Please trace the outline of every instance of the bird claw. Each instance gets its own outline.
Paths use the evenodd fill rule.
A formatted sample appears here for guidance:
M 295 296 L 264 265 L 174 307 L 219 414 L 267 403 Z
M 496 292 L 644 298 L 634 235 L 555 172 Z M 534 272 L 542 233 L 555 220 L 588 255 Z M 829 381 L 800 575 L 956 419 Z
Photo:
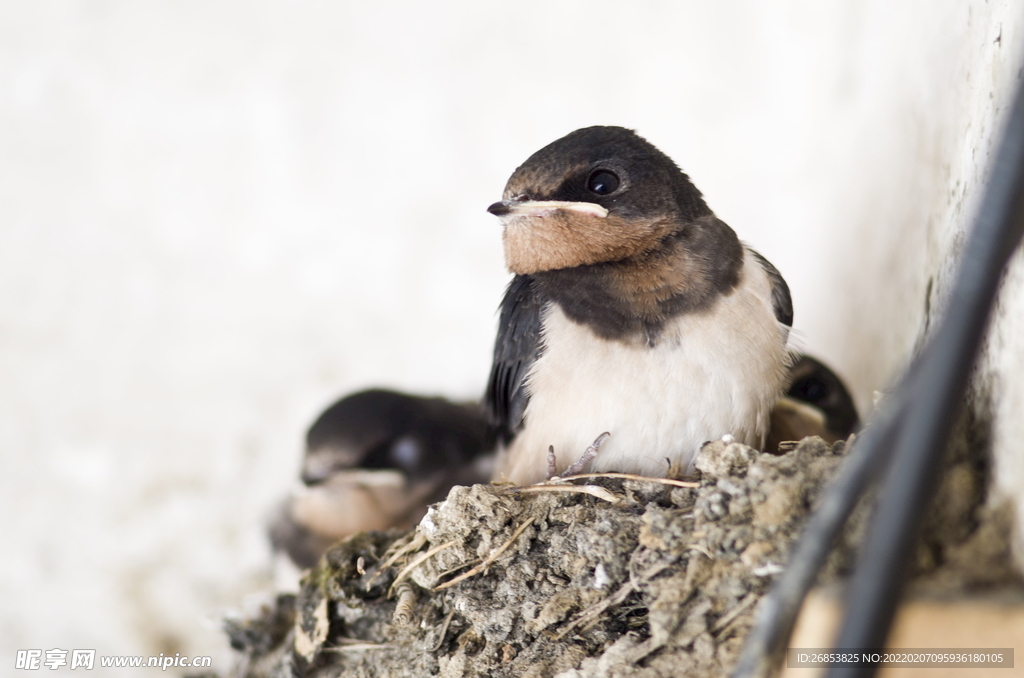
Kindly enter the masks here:
M 563 478 L 581 473 L 586 467 L 597 455 L 601 446 L 610 436 L 610 432 L 604 432 L 589 446 L 578 459 L 574 462 L 561 474 L 556 473 L 557 469 L 556 460 L 553 446 L 549 446 L 548 455 L 547 459 L 549 479 Z

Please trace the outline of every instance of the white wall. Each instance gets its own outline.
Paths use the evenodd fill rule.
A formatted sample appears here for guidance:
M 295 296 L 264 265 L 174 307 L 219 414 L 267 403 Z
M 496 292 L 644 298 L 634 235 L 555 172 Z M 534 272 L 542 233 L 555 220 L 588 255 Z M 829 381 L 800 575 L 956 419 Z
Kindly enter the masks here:
M 833 362 L 854 386 L 862 408 L 898 371 L 922 333 L 926 281 L 936 275 L 936 304 L 975 200 L 1022 53 L 1022 8 L 1008 0 L 704 2 L 324 3 L 39 0 L 0 3 L 0 507 L 0 656 L 21 648 L 96 648 L 101 654 L 214 651 L 224 646 L 215 620 L 269 580 L 261 521 L 295 474 L 303 428 L 334 395 L 372 383 L 473 398 L 485 381 L 503 272 L 498 223 L 484 212 L 516 165 L 541 146 L 582 125 L 619 124 L 635 128 L 678 161 L 722 217 L 778 266 L 793 287 L 797 329 L 808 350 Z M 990 363 L 998 374 L 1022 374 L 1023 272 Z M 1007 421 L 1024 406 L 1024 386 L 1013 376 L 1001 379 Z M 1002 482 L 1024 484 L 1024 466 L 1007 441 Z

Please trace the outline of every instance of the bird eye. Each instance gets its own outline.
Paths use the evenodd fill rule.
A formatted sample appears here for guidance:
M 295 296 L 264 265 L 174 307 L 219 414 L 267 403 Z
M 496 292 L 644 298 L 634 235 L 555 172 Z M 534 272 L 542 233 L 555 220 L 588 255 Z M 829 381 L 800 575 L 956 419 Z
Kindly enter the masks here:
M 821 381 L 813 378 L 808 378 L 797 382 L 790 387 L 789 393 L 794 396 L 809 403 L 817 403 L 825 400 L 828 395 L 829 391 L 828 387 Z
M 607 195 L 617 190 L 620 185 L 619 177 L 613 172 L 606 170 L 597 170 L 590 175 L 587 182 L 587 190 L 598 195 Z

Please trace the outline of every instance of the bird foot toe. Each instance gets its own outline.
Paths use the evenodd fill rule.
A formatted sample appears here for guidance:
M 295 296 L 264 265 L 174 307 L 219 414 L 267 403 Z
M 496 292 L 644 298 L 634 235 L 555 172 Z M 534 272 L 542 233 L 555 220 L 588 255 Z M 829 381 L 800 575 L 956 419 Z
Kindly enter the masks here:
M 548 455 L 547 459 L 549 479 L 561 478 L 578 474 L 582 472 L 586 467 L 597 455 L 601 446 L 610 436 L 610 432 L 604 432 L 594 440 L 592 444 L 588 446 L 581 456 L 574 462 L 561 474 L 557 474 L 557 465 L 553 446 L 549 446 Z

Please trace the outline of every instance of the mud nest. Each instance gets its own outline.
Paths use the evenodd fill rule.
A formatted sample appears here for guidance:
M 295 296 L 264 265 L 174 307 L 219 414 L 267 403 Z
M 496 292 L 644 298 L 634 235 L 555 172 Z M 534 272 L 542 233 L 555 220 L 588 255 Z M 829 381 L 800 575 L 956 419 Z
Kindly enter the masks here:
M 722 676 L 733 666 L 757 603 L 784 567 L 793 540 L 842 459 L 843 441 L 832 446 L 810 437 L 782 455 L 761 454 L 746 446 L 718 441 L 706 444 L 697 457 L 698 480 L 688 486 L 650 479 L 591 477 L 541 489 L 480 485 L 456 488 L 410 532 L 364 532 L 335 545 L 303 580 L 298 596 L 282 595 L 257 618 L 227 624 L 232 644 L 243 653 L 238 673 L 252 678 L 304 676 L 401 677 L 615 677 Z M 950 492 L 959 496 L 959 514 L 944 522 L 944 530 L 922 540 L 919 572 L 932 571 L 934 581 L 963 583 L 964 577 L 934 577 L 942 561 L 979 563 L 978 548 L 989 550 L 988 562 L 1010 562 L 999 528 L 978 547 L 981 491 L 964 498 L 964 477 L 973 467 L 970 461 L 953 459 Z M 843 575 L 864 520 L 862 507 L 833 552 L 822 581 Z M 993 566 L 985 566 L 978 576 L 992 578 Z M 1016 576 L 1005 566 L 996 579 Z

